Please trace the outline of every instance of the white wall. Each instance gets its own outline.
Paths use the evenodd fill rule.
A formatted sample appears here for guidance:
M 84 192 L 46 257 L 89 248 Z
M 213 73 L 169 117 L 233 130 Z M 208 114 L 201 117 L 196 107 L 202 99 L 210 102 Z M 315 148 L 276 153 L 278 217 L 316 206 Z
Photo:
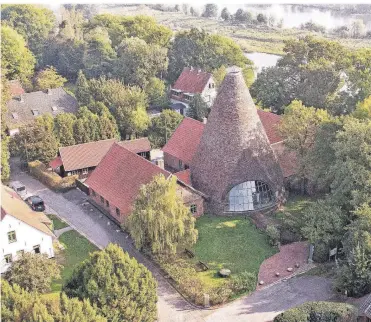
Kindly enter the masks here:
M 210 77 L 210 79 L 206 85 L 204 90 L 201 95 L 210 108 L 211 107 L 216 97 L 217 93 L 215 82 L 213 79 L 213 77 Z M 209 84 L 214 84 L 214 88 L 209 88 Z
M 49 258 L 54 257 L 54 252 L 53 248 L 52 237 L 42 232 L 10 215 L 7 214 L 0 223 L 0 265 L 1 273 L 5 272 L 10 265 L 5 263 L 4 256 L 11 253 L 13 257 L 13 261 L 16 259 L 17 251 L 22 250 L 29 252 L 33 251 L 33 247 L 40 244 L 40 251 L 47 254 Z M 17 241 L 9 244 L 8 237 L 8 232 L 15 231 Z

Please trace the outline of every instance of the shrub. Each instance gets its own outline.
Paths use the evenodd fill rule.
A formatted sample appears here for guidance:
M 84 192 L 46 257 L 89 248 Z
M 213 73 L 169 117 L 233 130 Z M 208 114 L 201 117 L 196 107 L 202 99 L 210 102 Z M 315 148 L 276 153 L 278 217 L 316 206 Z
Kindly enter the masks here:
M 233 275 L 229 283 L 232 290 L 236 293 L 245 293 L 245 292 L 249 293 L 255 290 L 256 286 L 257 280 L 255 275 L 249 272 L 244 272 L 242 273 L 237 275 Z
M 276 246 L 278 243 L 280 239 L 280 233 L 276 226 L 272 225 L 268 225 L 266 229 L 266 234 L 267 234 L 269 239 L 269 243 L 273 246 Z
M 320 263 L 326 262 L 328 259 L 329 253 L 329 249 L 328 245 L 324 243 L 319 242 L 314 245 L 313 261 Z
M 274 320 L 274 322 L 298 322 L 296 321 L 305 322 L 348 322 L 355 321 L 357 316 L 357 311 L 355 307 L 351 305 L 343 303 L 323 302 L 309 302 L 294 308 L 288 310 L 277 316 Z
M 54 172 L 48 171 L 45 165 L 41 161 L 36 160 L 28 163 L 28 167 L 31 175 L 46 185 L 53 190 L 58 191 L 65 191 L 76 186 L 76 180 L 79 176 L 75 175 L 62 178 Z

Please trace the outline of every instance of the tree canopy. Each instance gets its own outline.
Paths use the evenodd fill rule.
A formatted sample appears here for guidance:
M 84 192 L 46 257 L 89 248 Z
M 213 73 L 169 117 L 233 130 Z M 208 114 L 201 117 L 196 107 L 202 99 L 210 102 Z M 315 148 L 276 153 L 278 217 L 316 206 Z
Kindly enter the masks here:
M 187 112 L 187 116 L 196 120 L 201 121 L 208 115 L 208 106 L 200 94 L 195 94 L 189 105 L 189 108 Z
M 50 67 L 45 69 L 38 72 L 35 78 L 35 89 L 38 90 L 44 90 L 62 87 L 67 80 L 67 79 L 59 75 L 56 70 L 53 66 Z
M 143 265 L 138 263 L 136 259 L 132 258 L 117 245 L 113 244 L 109 244 L 104 250 L 92 253 L 89 258 L 79 265 L 65 284 L 63 289 L 69 297 L 77 297 L 82 300 L 85 299 L 90 299 L 91 303 L 97 307 L 99 313 L 105 317 L 110 321 L 141 321 L 146 322 L 155 321 L 157 317 L 157 306 L 156 308 L 157 297 L 156 290 L 157 284 L 151 273 Z
M 177 247 L 191 245 L 195 243 L 197 239 L 198 233 L 195 227 L 195 220 L 190 211 L 183 203 L 182 199 L 177 193 L 177 185 L 175 176 L 166 179 L 162 174 L 157 176 L 149 183 L 141 187 L 140 191 L 136 199 L 133 212 L 129 217 L 127 221 L 127 226 L 137 248 L 150 251 L 154 254 L 168 255 L 175 254 Z

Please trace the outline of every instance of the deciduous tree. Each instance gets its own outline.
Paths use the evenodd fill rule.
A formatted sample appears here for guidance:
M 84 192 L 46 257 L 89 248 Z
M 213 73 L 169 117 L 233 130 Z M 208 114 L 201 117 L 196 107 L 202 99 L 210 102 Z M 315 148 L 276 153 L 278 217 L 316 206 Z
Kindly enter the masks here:
M 150 127 L 148 131 L 148 137 L 151 143 L 151 147 L 161 148 L 165 145 L 167 141 L 171 136 L 184 117 L 175 111 L 166 109 L 161 112 L 160 116 L 152 118 Z
M 156 289 L 157 287 L 156 282 L 151 273 L 143 265 L 138 263 L 135 258 L 131 258 L 118 245 L 110 244 L 103 250 L 92 253 L 90 257 L 78 266 L 66 283 L 63 288 L 68 296 L 78 297 L 80 299 L 90 299 L 91 303 L 97 307 L 100 314 L 104 316 L 110 321 L 139 321 L 148 322 L 155 321 L 157 317 L 157 311 L 156 304 L 157 300 Z
M 203 16 L 204 17 L 211 17 L 213 18 L 218 16 L 218 6 L 215 4 L 206 4 L 204 9 Z
M 59 140 L 60 146 L 67 146 L 74 145 L 76 142 L 74 136 L 74 126 L 76 121 L 76 117 L 74 114 L 70 113 L 61 113 L 56 116 L 54 123 L 55 122 L 54 128 L 57 139 Z
M 16 284 L 23 288 L 27 291 L 32 292 L 46 293 L 50 290 L 52 279 L 56 279 L 60 278 L 60 267 L 55 260 L 49 260 L 45 254 L 35 254 L 26 252 L 17 258 L 6 272 L 4 278 L 11 284 Z
M 38 72 L 35 78 L 35 90 L 44 90 L 62 87 L 67 80 L 67 79 L 59 75 L 56 70 L 53 66 L 52 66 Z
M 195 94 L 189 105 L 189 108 L 187 112 L 187 116 L 196 120 L 201 121 L 208 115 L 208 107 L 206 103 L 200 94 Z
M 182 246 L 191 245 L 196 242 L 198 233 L 194 226 L 195 224 L 195 218 L 191 215 L 190 211 L 183 203 L 181 197 L 177 195 L 177 185 L 175 176 L 167 179 L 162 175 L 158 175 L 148 184 L 141 187 L 139 194 L 136 199 L 134 209 L 127 222 L 127 226 L 137 248 L 150 251 L 154 254 L 167 255 L 175 254 L 177 247 Z
M 145 91 L 147 95 L 149 104 L 151 106 L 161 106 L 159 107 L 166 106 L 169 102 L 169 100 L 167 96 L 166 86 L 164 82 L 158 78 L 154 77 L 151 77 L 148 82 L 145 88 Z
M 221 16 L 220 17 L 225 21 L 227 21 L 231 19 L 231 15 L 227 7 L 224 7 L 221 12 Z
M 78 76 L 76 82 L 76 98 L 78 102 L 81 106 L 86 106 L 91 103 L 92 99 L 92 97 L 90 91 L 89 84 L 82 70 L 78 71 Z

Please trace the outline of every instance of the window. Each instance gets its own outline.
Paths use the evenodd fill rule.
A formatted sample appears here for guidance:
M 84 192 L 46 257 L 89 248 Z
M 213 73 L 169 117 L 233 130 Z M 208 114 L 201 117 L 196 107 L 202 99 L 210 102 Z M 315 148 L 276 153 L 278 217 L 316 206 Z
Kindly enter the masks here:
M 193 214 L 197 213 L 197 205 L 196 204 L 192 204 L 190 207 L 190 212 Z
M 82 168 L 82 174 L 88 174 L 88 168 L 84 168 L 83 170 Z
M 10 231 L 12 232 L 8 232 L 8 239 L 9 243 L 12 243 L 17 241 L 16 236 L 16 235 L 15 231 Z
M 212 87 L 212 84 L 210 82 L 209 84 L 209 89 L 213 88 Z
M 178 96 L 183 92 L 180 90 L 172 89 L 171 92 L 173 95 Z
M 184 94 L 184 99 L 186 100 L 190 100 L 188 101 L 192 100 L 194 95 L 192 94 Z
M 92 191 L 92 194 L 95 198 L 96 194 L 96 193 L 93 189 Z
M 139 155 L 144 158 L 146 158 L 147 153 L 145 152 L 140 152 Z
M 54 110 L 54 112 L 58 110 L 57 106 L 52 106 L 51 108 L 53 112 Z
M 183 168 L 183 164 L 182 160 L 179 160 L 179 168 L 182 169 Z
M 101 203 L 105 204 L 104 203 L 104 199 L 101 195 L 100 199 Z
M 109 202 L 110 201 L 106 200 L 106 207 L 109 207 Z
M 18 114 L 16 113 L 12 113 L 13 120 L 14 119 L 18 119 Z
M 38 116 L 39 115 L 39 111 L 37 110 L 32 110 L 32 112 L 34 116 Z
M 69 171 L 69 175 L 78 175 L 79 173 L 79 171 L 78 170 L 74 170 L 70 172 Z
M 120 216 L 120 212 L 119 208 L 116 207 L 116 214 L 119 218 Z
M 227 211 L 250 211 L 270 206 L 274 204 L 275 200 L 273 193 L 267 184 L 261 181 L 248 181 L 239 184 L 233 187 L 228 194 L 228 204 Z
M 12 263 L 13 259 L 12 261 L 12 254 L 8 254 L 4 256 L 5 262 L 5 263 L 10 264 L 8 263 Z
M 33 251 L 34 249 L 35 254 L 39 254 L 41 252 L 40 249 L 40 245 L 35 245 L 37 246 L 33 246 Z

